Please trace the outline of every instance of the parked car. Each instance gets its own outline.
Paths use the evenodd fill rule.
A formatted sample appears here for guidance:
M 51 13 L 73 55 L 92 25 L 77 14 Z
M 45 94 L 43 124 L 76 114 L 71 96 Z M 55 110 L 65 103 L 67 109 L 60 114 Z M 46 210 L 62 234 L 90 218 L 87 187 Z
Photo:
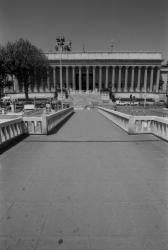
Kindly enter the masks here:
M 158 100 L 157 102 L 156 100 L 154 104 L 160 106 L 165 106 L 166 104 L 167 103 L 163 100 Z
M 159 100 L 159 102 L 158 103 L 162 105 L 165 105 L 167 103 L 163 100 Z
M 118 99 L 117 101 L 116 99 L 116 104 L 119 105 L 123 106 L 130 105 L 130 101 L 129 101 L 122 99 Z

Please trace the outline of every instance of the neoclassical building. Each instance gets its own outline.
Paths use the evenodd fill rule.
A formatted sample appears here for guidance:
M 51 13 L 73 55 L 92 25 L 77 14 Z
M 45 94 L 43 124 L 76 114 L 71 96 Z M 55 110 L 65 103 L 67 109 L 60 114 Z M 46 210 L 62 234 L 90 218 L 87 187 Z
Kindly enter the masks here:
M 38 93 L 53 94 L 55 90 L 60 88 L 62 81 L 62 86 L 72 92 L 98 92 L 104 88 L 109 88 L 118 95 L 125 96 L 129 95 L 133 93 L 138 96 L 143 93 L 147 93 L 148 97 L 163 96 L 166 92 L 166 84 L 164 78 L 162 78 L 162 65 L 163 59 L 161 53 L 145 52 L 66 52 L 62 53 L 45 53 L 49 61 L 48 78 L 43 80 L 40 89 L 39 87 L 39 83 L 33 83 L 33 84 L 29 91 L 30 92 L 38 94 Z M 15 83 L 14 90 L 14 94 L 23 91 L 17 87 L 17 83 Z

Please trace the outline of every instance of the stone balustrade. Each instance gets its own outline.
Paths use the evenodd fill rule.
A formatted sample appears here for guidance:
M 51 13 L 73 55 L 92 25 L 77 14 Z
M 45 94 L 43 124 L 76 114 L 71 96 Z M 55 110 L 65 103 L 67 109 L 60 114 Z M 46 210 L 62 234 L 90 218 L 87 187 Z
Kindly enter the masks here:
M 24 127 L 24 133 L 27 134 L 42 134 L 42 126 L 43 128 L 42 116 L 36 117 L 37 116 L 32 117 L 34 116 L 30 116 L 28 117 L 23 117 Z
M 130 127 L 130 120 L 131 116 L 117 111 L 111 110 L 106 108 L 98 107 L 98 111 L 107 118 L 109 119 L 117 125 L 123 129 L 127 132 L 129 131 Z
M 5 120 L 0 123 L 0 148 L 1 148 L 11 141 L 11 140 L 16 138 L 17 137 L 18 137 L 24 133 L 24 128 L 22 118 L 16 118 L 18 119 Z
M 44 114 L 40 116 L 28 117 L 22 117 L 14 119 L 10 119 L 6 120 L 0 122 L 0 149 L 6 146 L 11 141 L 24 134 L 47 134 L 51 132 L 55 127 L 74 112 L 74 111 L 73 107 L 61 110 L 53 114 Z
M 54 128 L 64 120 L 74 112 L 74 108 L 73 107 L 69 107 L 71 108 L 64 109 L 57 112 L 53 114 L 45 116 L 43 116 L 43 124 L 46 124 L 46 126 L 43 126 L 43 134 L 47 134 L 51 132 Z
M 106 108 L 98 107 L 98 111 L 117 125 L 123 129 L 129 134 L 133 134 L 150 133 L 163 139 L 167 141 L 168 141 L 168 119 L 166 118 L 154 116 L 134 116 L 125 114 L 117 111 L 111 110 Z
M 153 120 L 151 125 L 152 129 L 152 133 L 155 134 L 163 139 L 168 141 L 168 119 L 162 118 L 155 118 L 157 119 Z
M 133 121 L 134 133 L 151 133 L 163 139 L 168 141 L 168 119 L 166 118 L 154 116 L 137 116 L 133 118 L 134 122 Z
M 70 115 L 73 113 L 73 107 L 61 110 L 60 110 L 55 113 L 51 114 L 42 114 L 41 116 L 23 117 L 24 124 L 25 128 L 25 133 L 30 134 L 47 134 L 51 132 L 51 130 L 55 128 L 56 126 Z

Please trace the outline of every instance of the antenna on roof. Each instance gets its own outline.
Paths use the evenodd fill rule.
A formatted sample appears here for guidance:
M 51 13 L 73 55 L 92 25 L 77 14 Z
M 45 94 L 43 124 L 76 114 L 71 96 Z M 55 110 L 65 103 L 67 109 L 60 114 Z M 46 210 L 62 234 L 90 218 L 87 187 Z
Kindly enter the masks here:
M 85 48 L 85 44 L 83 44 L 83 53 L 87 52 L 86 51 Z
M 110 47 L 110 51 L 113 52 L 114 50 L 114 40 L 111 40 Z

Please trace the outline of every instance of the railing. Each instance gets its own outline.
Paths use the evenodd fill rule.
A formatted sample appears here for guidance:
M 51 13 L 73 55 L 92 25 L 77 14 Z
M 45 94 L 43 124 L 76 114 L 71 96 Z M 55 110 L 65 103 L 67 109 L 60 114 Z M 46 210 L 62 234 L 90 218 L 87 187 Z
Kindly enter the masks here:
M 155 116 L 137 116 L 135 117 L 134 118 L 134 123 L 133 125 L 134 129 L 134 133 L 138 134 L 141 133 L 151 133 L 163 139 L 168 141 L 168 119 L 166 118 L 159 117 Z
M 47 127 L 45 128 L 44 126 L 43 132 L 44 134 L 48 134 L 49 133 L 59 124 L 74 112 L 74 108 L 72 107 L 69 108 L 61 110 L 54 114 L 48 115 L 46 117 L 46 121 Z M 45 117 L 42 118 L 45 119 Z
M 24 127 L 24 133 L 27 134 L 42 134 L 42 129 L 43 125 L 42 120 L 42 116 L 37 117 L 33 116 L 29 117 L 31 116 L 27 117 L 23 117 Z
M 123 129 L 130 134 L 138 134 L 151 133 L 167 141 L 168 141 L 168 119 L 166 118 L 154 116 L 134 116 L 125 114 L 117 111 L 111 110 L 106 108 L 98 107 L 99 112 L 112 121 L 117 125 Z
M 168 141 L 168 119 L 164 118 L 157 118 L 156 116 L 156 119 L 152 121 L 151 125 L 152 133 L 162 138 L 163 139 Z
M 24 128 L 22 118 L 17 118 L 17 119 L 5 121 L 0 123 L 0 148 L 4 146 L 6 143 L 15 138 L 18 137 L 24 133 Z
M 53 114 L 42 114 L 42 116 L 36 117 L 23 117 L 23 119 L 25 127 L 25 133 L 30 134 L 47 134 L 51 132 L 51 130 L 55 128 L 59 123 L 65 119 L 70 115 L 73 113 L 73 107 L 61 110 Z
M 61 110 L 53 114 L 43 114 L 42 116 L 36 117 L 22 117 L 9 120 L 5 120 L 1 122 L 0 123 L 0 149 L 5 147 L 11 140 L 15 140 L 17 136 L 18 137 L 24 134 L 47 134 L 49 133 L 59 124 L 74 112 L 74 111 L 73 107 L 62 110 Z
M 130 121 L 131 115 L 128 115 L 117 111 L 111 110 L 106 108 L 98 107 L 99 112 L 112 121 L 123 129 L 127 132 L 130 132 L 131 134 L 130 127 Z

